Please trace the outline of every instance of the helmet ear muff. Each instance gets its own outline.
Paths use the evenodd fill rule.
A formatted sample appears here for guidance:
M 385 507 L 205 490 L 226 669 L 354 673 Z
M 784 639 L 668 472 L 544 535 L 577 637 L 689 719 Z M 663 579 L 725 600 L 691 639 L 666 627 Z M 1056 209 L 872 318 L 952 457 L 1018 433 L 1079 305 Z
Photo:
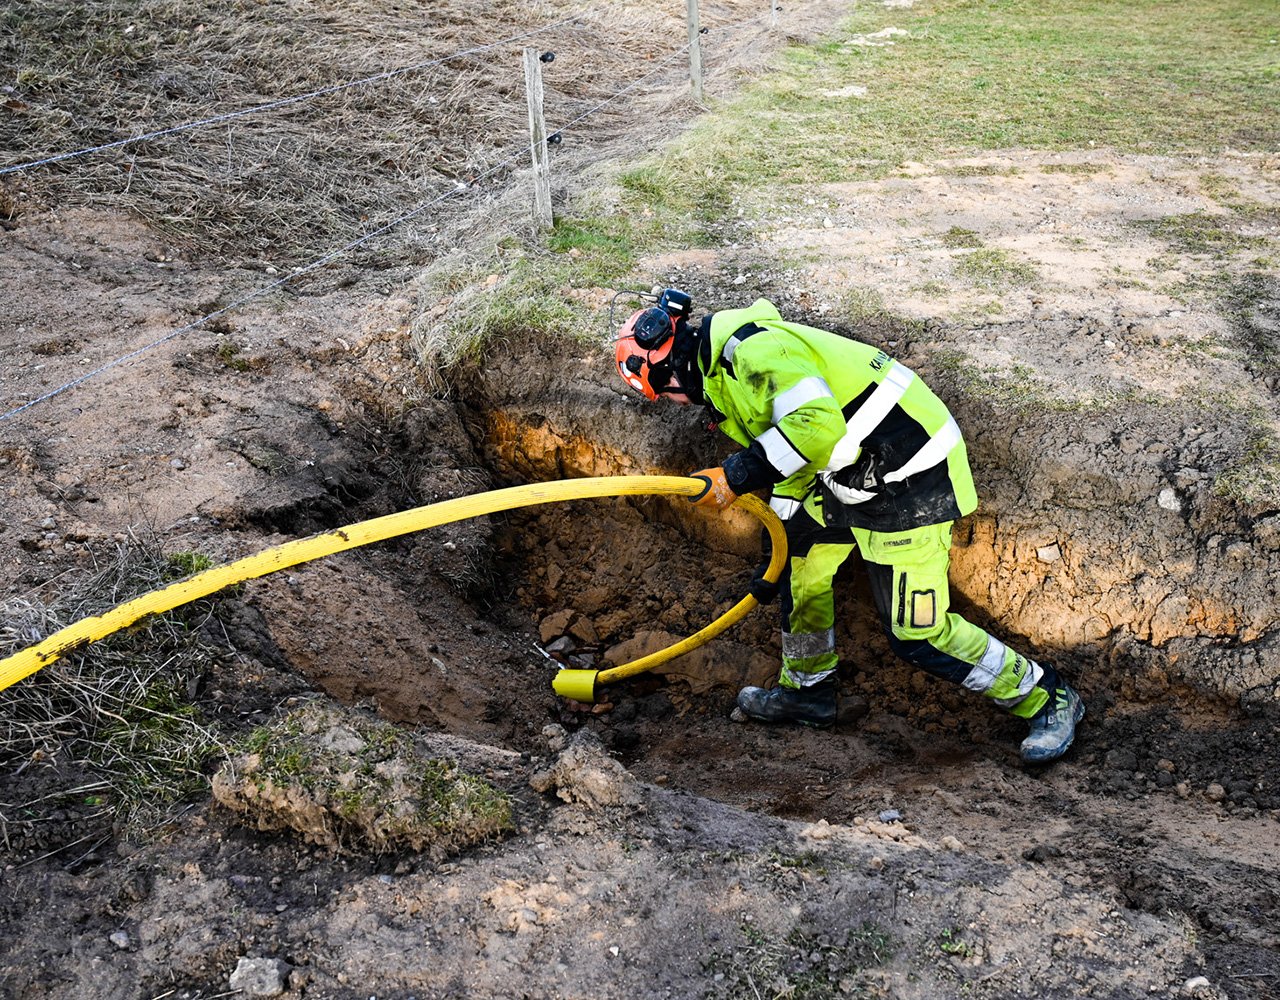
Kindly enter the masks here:
M 678 324 L 688 319 L 692 299 L 686 294 L 674 289 L 667 289 L 657 300 L 657 304 L 639 308 L 619 327 L 615 339 L 615 353 L 619 374 L 626 383 L 650 400 L 655 400 L 670 384 L 675 374 L 673 352 Z M 610 322 L 614 322 L 614 308 L 621 298 L 629 296 L 652 302 L 654 297 L 644 293 L 619 292 L 610 307 Z
M 647 351 L 655 351 L 674 336 L 676 320 L 667 310 L 659 307 L 651 307 L 639 311 L 633 315 L 627 326 L 639 346 Z
M 655 400 L 670 382 L 672 371 L 668 358 L 674 345 L 675 319 L 662 309 L 652 307 L 636 311 L 621 328 L 615 342 L 616 359 L 619 373 L 625 382 L 651 400 Z

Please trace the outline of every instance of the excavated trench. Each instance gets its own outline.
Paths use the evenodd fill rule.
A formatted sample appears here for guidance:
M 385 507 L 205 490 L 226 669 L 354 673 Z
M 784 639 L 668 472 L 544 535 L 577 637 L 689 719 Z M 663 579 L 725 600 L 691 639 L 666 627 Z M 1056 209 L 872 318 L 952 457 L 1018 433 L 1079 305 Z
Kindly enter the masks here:
M 1169 410 L 1132 405 L 1108 414 L 1002 411 L 990 400 L 967 395 L 908 342 L 897 353 L 938 387 L 966 430 L 983 506 L 957 526 L 952 573 L 956 604 L 963 612 L 1072 676 L 1088 698 L 1091 714 L 1072 757 L 1086 766 L 1090 787 L 1118 795 L 1222 793 L 1223 807 L 1245 816 L 1278 808 L 1275 749 L 1266 738 L 1276 716 L 1274 563 L 1280 558 L 1280 513 L 1242 511 L 1213 495 L 1213 452 L 1228 447 L 1231 430 L 1188 408 L 1180 436 L 1169 435 Z M 667 498 L 568 502 L 450 525 L 367 552 L 342 556 L 265 584 L 258 602 L 283 662 L 347 702 L 370 702 L 387 715 L 527 751 L 548 722 L 596 727 L 609 747 L 648 776 L 673 775 L 689 752 L 724 757 L 745 731 L 725 721 L 738 686 L 771 681 L 778 666 L 774 609 L 759 609 L 724 637 L 648 675 L 607 688 L 608 702 L 593 709 L 556 699 L 549 684 L 559 663 L 592 667 L 625 662 L 694 632 L 742 597 L 758 555 L 758 525 L 745 513 L 708 516 Z M 608 358 L 596 351 L 558 361 L 537 339 L 457 375 L 451 397 L 427 401 L 353 450 L 351 437 L 331 436 L 334 452 L 309 473 L 313 488 L 287 483 L 288 505 L 238 512 L 248 522 L 292 533 L 518 482 L 622 474 L 679 474 L 717 461 L 732 446 L 692 408 L 647 405 L 613 386 Z M 873 774 L 900 755 L 912 763 L 965 761 L 977 753 L 1014 767 L 1021 723 L 896 661 L 878 630 L 856 557 L 841 571 L 837 629 L 842 691 L 869 701 L 876 746 L 848 748 L 847 775 Z M 743 791 L 739 774 L 693 774 L 694 791 L 795 816 L 830 815 L 828 798 L 804 795 L 782 767 L 772 788 Z
M 1215 497 L 1194 470 L 1211 477 L 1213 448 L 1233 448 L 1231 429 L 1190 410 L 1172 435 L 1167 411 L 1011 413 L 953 383 L 927 351 L 900 343 L 898 354 L 939 389 L 967 431 L 984 506 L 957 529 L 954 586 L 964 611 L 1072 674 L 1090 708 L 1068 758 L 1044 771 L 1027 770 L 1016 757 L 1024 726 L 969 695 L 898 664 L 879 633 L 855 557 L 842 572 L 838 603 L 841 688 L 846 704 L 865 697 L 870 713 L 825 731 L 740 725 L 728 719 L 737 687 L 773 678 L 779 656 L 773 609 L 759 610 L 709 645 L 654 672 L 606 688 L 608 702 L 584 707 L 556 698 L 550 684 L 561 662 L 584 667 L 629 660 L 698 629 L 742 596 L 758 556 L 758 525 L 746 514 L 707 515 L 671 498 L 577 501 L 459 522 L 268 576 L 219 602 L 214 638 L 231 649 L 202 679 L 197 701 L 212 715 L 247 726 L 272 718 L 313 687 L 443 740 L 463 736 L 532 772 L 547 760 L 548 725 L 591 731 L 638 781 L 754 813 L 852 829 L 894 809 L 909 832 L 930 842 L 947 877 L 997 896 L 998 872 L 1053 879 L 1061 894 L 1105 911 L 1127 905 L 1135 926 L 1170 926 L 1193 942 L 1181 980 L 1204 973 L 1231 997 L 1264 997 L 1280 976 L 1280 886 L 1274 870 L 1275 822 L 1280 815 L 1274 698 L 1268 677 L 1275 513 L 1239 511 Z M 647 405 L 614 386 L 611 361 L 602 350 L 565 358 L 534 340 L 454 376 L 448 396 L 419 395 L 395 420 L 383 419 L 377 380 L 348 382 L 331 410 L 281 398 L 254 431 L 227 443 L 274 471 L 220 507 L 203 509 L 235 554 L 380 514 L 516 483 L 586 476 L 685 472 L 715 462 L 732 447 L 692 409 Z M 486 857 L 518 859 L 555 812 L 524 779 L 521 833 Z M 712 828 L 733 810 L 692 809 L 677 827 L 735 850 L 735 833 Z M 235 857 L 250 845 L 294 865 L 294 847 L 257 833 L 222 832 Z M 923 854 L 905 859 L 901 885 L 909 888 Z M 614 816 L 607 837 L 624 844 L 632 832 Z M 1174 489 L 1178 512 L 1158 502 L 1163 490 Z
M 1134 910 L 1183 914 L 1231 969 L 1279 976 L 1280 895 L 1268 846 L 1280 809 L 1272 622 L 1278 515 L 1237 510 L 1210 490 L 1213 448 L 1231 449 L 1231 429 L 1189 409 L 1172 435 L 1167 411 L 1133 406 L 1105 414 L 1009 412 L 952 384 L 927 353 L 902 343 L 898 354 L 937 387 L 967 431 L 983 507 L 957 527 L 953 579 L 956 601 L 966 613 L 1074 676 L 1090 709 L 1067 759 L 1046 771 L 1027 770 L 1016 757 L 1025 724 L 896 661 L 878 630 L 856 557 L 841 572 L 837 610 L 843 703 L 865 699 L 870 712 L 825 731 L 740 725 L 728 719 L 737 687 L 774 678 L 779 651 L 774 610 L 758 610 L 714 642 L 651 673 L 606 687 L 607 702 L 587 707 L 556 698 L 550 683 L 561 663 L 588 668 L 625 662 L 694 632 L 742 597 L 758 556 L 758 525 L 746 514 L 707 515 L 664 497 L 569 502 L 459 522 L 265 578 L 223 621 L 235 643 L 255 653 L 213 684 L 225 707 L 249 716 L 311 685 L 403 723 L 538 757 L 548 724 L 590 729 L 637 778 L 758 813 L 844 825 L 893 807 L 920 829 L 947 833 L 996 864 L 1023 849 L 1078 885 L 1108 886 Z M 678 474 L 716 462 L 731 446 L 692 408 L 645 404 L 612 384 L 611 361 L 600 350 L 558 359 L 537 339 L 456 375 L 448 397 L 422 399 L 390 425 L 371 419 L 374 397 L 348 400 L 357 433 L 303 418 L 255 447 L 298 447 L 299 426 L 316 429 L 302 445 L 318 458 L 247 505 L 223 512 L 227 526 L 299 534 L 416 505 L 522 482 L 605 475 Z

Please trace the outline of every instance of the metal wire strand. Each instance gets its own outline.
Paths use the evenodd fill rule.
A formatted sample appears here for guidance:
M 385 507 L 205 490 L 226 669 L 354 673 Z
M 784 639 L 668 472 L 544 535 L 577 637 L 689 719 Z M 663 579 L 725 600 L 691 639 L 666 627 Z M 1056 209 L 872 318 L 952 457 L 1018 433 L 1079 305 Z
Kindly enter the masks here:
M 16 173 L 59 162 L 163 137 L 177 133 L 303 102 L 316 98 L 390 79 L 534 36 L 591 14 L 599 8 L 591 8 L 584 12 L 578 13 L 535 29 L 490 43 L 353 81 L 328 87 L 255 106 L 225 113 L 99 145 L 0 168 L 0 176 Z

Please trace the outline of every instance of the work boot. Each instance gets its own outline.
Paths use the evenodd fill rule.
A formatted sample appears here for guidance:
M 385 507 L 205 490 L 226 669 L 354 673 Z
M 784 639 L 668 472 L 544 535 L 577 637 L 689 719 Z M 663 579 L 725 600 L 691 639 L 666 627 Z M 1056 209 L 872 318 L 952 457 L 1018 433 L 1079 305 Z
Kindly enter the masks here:
M 834 724 L 837 717 L 837 685 L 834 677 L 803 688 L 792 688 L 779 685 L 772 689 L 750 686 L 742 689 L 737 696 L 737 706 L 748 718 L 768 722 L 794 722 L 823 729 Z
M 1030 721 L 1030 733 L 1021 745 L 1021 759 L 1029 763 L 1045 763 L 1058 759 L 1067 751 L 1074 739 L 1076 724 L 1085 714 L 1085 705 L 1077 692 L 1064 682 L 1052 691 L 1046 704 Z

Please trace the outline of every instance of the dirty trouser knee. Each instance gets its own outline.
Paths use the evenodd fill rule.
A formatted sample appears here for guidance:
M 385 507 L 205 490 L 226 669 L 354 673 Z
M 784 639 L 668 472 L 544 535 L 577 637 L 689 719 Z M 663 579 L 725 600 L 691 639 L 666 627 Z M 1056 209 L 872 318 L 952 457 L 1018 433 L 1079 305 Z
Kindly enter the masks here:
M 833 577 L 855 547 L 849 528 L 825 528 L 802 509 L 787 521 L 788 559 L 779 582 L 783 664 L 779 680 L 781 685 L 793 688 L 808 687 L 834 675 L 837 664 L 835 645 Z
M 863 554 L 878 611 L 893 648 L 901 657 L 930 673 L 980 693 L 1017 716 L 1029 719 L 1044 706 L 1057 674 L 1015 651 L 982 629 L 949 610 L 948 576 L 951 522 L 902 532 L 884 533 L 852 528 Z

